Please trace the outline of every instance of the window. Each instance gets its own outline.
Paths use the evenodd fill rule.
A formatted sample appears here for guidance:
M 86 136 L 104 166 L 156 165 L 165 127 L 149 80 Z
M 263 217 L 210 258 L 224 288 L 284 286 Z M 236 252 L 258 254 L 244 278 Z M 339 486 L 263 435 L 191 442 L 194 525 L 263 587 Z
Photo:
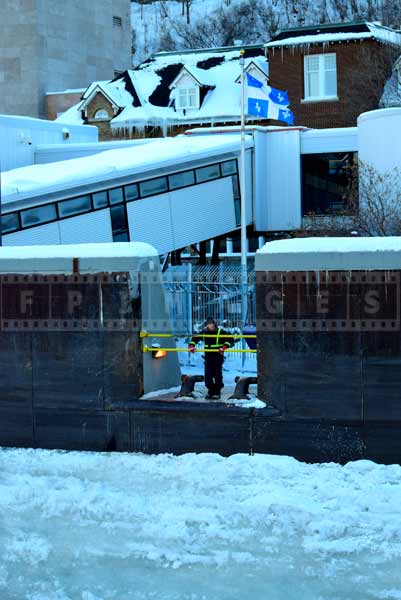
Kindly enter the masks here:
M 304 216 L 339 214 L 349 214 L 351 208 L 348 202 L 348 196 L 354 173 L 354 167 L 356 160 L 354 153 L 334 153 L 330 154 L 307 154 L 302 156 L 302 203 Z
M 91 207 L 90 196 L 86 195 L 81 197 L 75 198 L 67 201 L 61 202 L 58 205 L 60 218 L 71 216 L 90 211 Z
M 195 182 L 195 176 L 194 171 L 187 171 L 180 173 L 174 174 L 169 176 L 169 182 L 170 190 L 172 190 L 184 187 L 193 185 Z
M 110 205 L 114 205 L 117 204 L 122 203 L 124 199 L 123 194 L 123 190 L 120 186 L 119 188 L 116 188 L 109 190 L 109 199 Z
M 200 168 L 196 170 L 196 175 L 197 183 L 201 183 L 210 180 L 215 179 L 220 177 L 220 172 L 219 163 L 214 165 L 210 165 L 206 167 Z
M 142 197 L 158 194 L 168 191 L 167 180 L 166 176 L 157 178 L 140 183 L 140 192 Z
M 129 241 L 128 230 L 128 225 L 126 213 L 125 205 L 118 205 L 110 208 L 110 213 L 111 221 L 113 236 L 113 241 Z
M 221 163 L 221 168 L 223 178 L 225 176 L 232 175 L 237 173 L 237 167 L 236 160 L 230 160 L 232 161 L 228 161 Z
M 322 99 L 332 99 L 337 97 L 337 83 L 336 60 L 336 54 L 330 53 L 331 54 L 310 55 L 304 57 L 304 74 L 305 96 L 305 100 Z
M 199 108 L 199 91 L 198 87 L 193 87 L 189 88 L 177 88 L 177 109 L 184 109 Z
M 95 208 L 96 209 L 107 207 L 108 203 L 107 191 L 103 191 L 95 193 L 92 196 L 94 209 Z
M 113 16 L 113 26 L 121 28 L 122 26 L 122 18 L 118 16 Z
M 107 120 L 109 119 L 109 115 L 107 111 L 104 109 L 101 109 L 97 110 L 94 116 L 94 119 L 103 120 Z
M 129 202 L 138 199 L 139 195 L 138 187 L 137 184 L 133 184 L 125 187 L 125 198 L 127 202 Z
M 50 204 L 39 207 L 27 210 L 21 212 L 22 227 L 28 227 L 51 221 L 57 219 L 56 208 L 54 204 Z
M 233 191 L 234 203 L 235 218 L 236 222 L 236 226 L 239 227 L 241 223 L 241 199 L 239 181 L 237 175 L 233 175 L 232 178 Z
M 18 213 L 10 213 L 8 214 L 3 214 L 1 217 L 1 229 L 3 234 L 11 232 L 19 229 L 19 224 Z

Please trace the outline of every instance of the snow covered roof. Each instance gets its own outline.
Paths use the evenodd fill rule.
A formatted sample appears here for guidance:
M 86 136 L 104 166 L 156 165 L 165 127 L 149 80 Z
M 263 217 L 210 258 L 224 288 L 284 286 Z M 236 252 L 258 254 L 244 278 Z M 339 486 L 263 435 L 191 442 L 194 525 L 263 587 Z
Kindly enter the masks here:
M 237 122 L 240 118 L 240 87 L 237 81 L 240 74 L 240 47 L 232 47 L 224 49 L 209 49 L 187 52 L 157 53 L 134 70 L 127 71 L 112 81 L 106 82 L 93 82 L 86 91 L 82 101 L 64 113 L 58 120 L 64 123 L 82 121 L 82 113 L 95 89 L 101 89 L 120 109 L 111 121 L 111 128 L 140 128 L 149 125 L 165 125 L 220 122 Z M 184 68 L 200 86 L 200 108 L 181 110 L 176 109 L 174 103 L 175 94 L 174 85 Z M 245 47 L 246 67 L 252 63 L 258 67 L 261 74 L 268 74 L 267 63 L 262 46 Z
M 240 134 L 223 134 L 222 135 L 180 136 L 173 138 L 159 138 L 154 141 L 129 148 L 107 150 L 95 155 L 52 163 L 50 169 L 48 164 L 27 166 L 2 173 L 2 206 L 8 203 L 71 189 L 81 186 L 99 183 L 128 176 L 134 177 L 161 167 L 174 167 L 176 171 L 184 169 L 187 161 L 211 159 L 217 155 L 233 152 L 240 153 Z M 253 146 L 251 138 L 247 135 L 247 147 Z
M 401 235 L 392 237 L 339 237 L 321 238 L 317 237 L 292 239 L 269 242 L 256 253 L 255 264 L 256 270 L 263 271 L 288 271 L 351 270 L 374 270 L 401 269 Z
M 73 274 L 73 258 L 79 258 L 79 273 L 101 273 L 123 272 L 132 270 L 138 266 L 137 259 L 157 257 L 157 251 L 149 244 L 138 242 L 115 242 L 113 243 L 100 243 L 35 246 L 12 246 L 0 248 L 0 273 L 21 273 L 25 274 L 34 273 L 46 274 L 53 273 Z
M 378 23 L 366 22 L 360 23 L 347 23 L 327 25 L 322 25 L 315 27 L 305 27 L 297 29 L 292 29 L 284 30 L 267 43 L 265 47 L 269 48 L 293 46 L 306 46 L 310 44 L 319 44 L 332 43 L 344 41 L 368 39 L 374 39 L 380 42 L 394 45 L 401 46 L 401 31 L 392 29 L 384 26 Z

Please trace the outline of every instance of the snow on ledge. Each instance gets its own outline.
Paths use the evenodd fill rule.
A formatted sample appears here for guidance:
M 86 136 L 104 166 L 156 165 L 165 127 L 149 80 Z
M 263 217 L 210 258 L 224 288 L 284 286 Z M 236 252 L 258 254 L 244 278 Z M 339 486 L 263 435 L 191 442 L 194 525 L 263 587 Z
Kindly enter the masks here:
M 294 36 L 279 40 L 269 42 L 264 46 L 268 48 L 290 46 L 294 46 L 316 44 L 335 43 L 337 42 L 368 39 L 375 39 L 381 42 L 391 44 L 397 46 L 401 46 L 401 32 L 375 23 L 366 22 L 367 31 L 363 32 L 353 32 L 351 31 L 345 32 L 312 34 L 301 36 Z
M 301 270 L 374 270 L 401 269 L 401 235 L 391 237 L 340 237 L 322 238 L 316 237 L 274 241 L 266 244 L 256 253 L 255 262 L 256 270 L 282 271 Z
M 135 270 L 138 266 L 138 260 L 157 257 L 157 252 L 151 245 L 140 242 L 119 242 L 117 243 L 100 243 L 35 246 L 13 246 L 0 248 L 0 273 L 63 273 L 68 274 L 73 272 L 73 259 L 77 258 L 79 262 L 79 273 L 107 272 L 105 273 Z

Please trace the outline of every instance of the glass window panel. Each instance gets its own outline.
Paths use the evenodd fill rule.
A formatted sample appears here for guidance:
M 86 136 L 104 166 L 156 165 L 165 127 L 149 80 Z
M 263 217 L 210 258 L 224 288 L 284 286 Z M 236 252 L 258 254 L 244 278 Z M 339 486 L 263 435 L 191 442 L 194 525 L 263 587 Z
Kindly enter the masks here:
M 116 242 L 127 242 L 129 241 L 129 237 L 128 232 L 119 232 L 113 234 L 113 241 Z
M 306 97 L 319 97 L 320 93 L 319 86 L 319 73 L 317 72 L 310 72 L 307 74 L 306 81 L 307 85 L 306 86 Z
M 89 211 L 91 210 L 90 195 L 80 197 L 76 198 L 66 201 L 58 203 L 60 217 L 65 217 L 74 215 Z
M 196 170 L 196 178 L 198 183 L 214 179 L 220 177 L 220 173 L 219 164 L 209 165 L 210 166 L 200 168 Z
M 335 70 L 336 68 L 336 55 L 334 54 L 327 54 L 329 55 L 324 55 L 324 60 L 325 70 Z
M 128 230 L 127 218 L 126 217 L 125 206 L 123 205 L 113 206 L 110 210 L 111 221 L 113 233 L 115 232 Z
M 10 214 L 5 214 L 1 216 L 1 229 L 3 234 L 9 232 L 19 229 L 19 224 L 18 213 L 8 213 Z
M 168 191 L 167 182 L 167 177 L 160 177 L 140 183 L 140 193 L 142 197 L 158 194 Z
M 137 184 L 130 184 L 132 185 L 125 186 L 125 198 L 127 202 L 132 201 L 138 199 L 139 195 L 138 187 Z
M 31 209 L 21 212 L 22 227 L 28 227 L 42 223 L 48 222 L 57 219 L 56 208 L 54 204 L 47 205 Z
M 122 203 L 124 198 L 123 197 L 123 190 L 120 186 L 119 188 L 116 188 L 109 190 L 109 201 L 111 205 Z
M 240 196 L 240 191 L 239 184 L 237 176 L 233 176 L 232 178 L 233 192 L 234 198 L 236 198 Z
M 171 190 L 184 187 L 193 185 L 195 182 L 195 176 L 194 171 L 188 171 L 180 173 L 174 174 L 169 176 L 169 185 Z
M 316 56 L 306 56 L 305 59 L 305 68 L 307 72 L 319 71 L 319 55 L 314 55 Z
M 107 191 L 103 191 L 92 194 L 93 202 L 94 209 L 107 207 L 108 203 Z
M 336 96 L 337 94 L 337 75 L 335 70 L 331 70 L 333 71 L 325 71 L 325 78 L 324 95 L 327 96 Z
M 184 109 L 187 108 L 193 108 L 197 107 L 198 103 L 198 95 L 199 93 L 197 88 L 193 87 L 194 88 L 183 88 L 178 90 L 178 108 Z
M 221 163 L 221 168 L 222 176 L 232 175 L 236 173 L 237 171 L 237 165 L 236 160 L 230 160 L 232 161 L 228 161 Z

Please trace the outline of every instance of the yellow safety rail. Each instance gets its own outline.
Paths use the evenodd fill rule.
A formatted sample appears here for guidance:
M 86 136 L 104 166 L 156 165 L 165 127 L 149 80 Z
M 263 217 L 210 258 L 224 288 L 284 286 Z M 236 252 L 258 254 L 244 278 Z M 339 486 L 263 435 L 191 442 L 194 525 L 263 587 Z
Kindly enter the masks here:
M 151 333 L 144 331 L 140 331 L 140 337 L 142 338 L 151 337 L 168 338 L 187 337 L 191 337 L 192 335 L 196 337 L 209 338 L 215 338 L 217 334 L 200 334 L 196 333 L 179 335 L 175 334 L 161 333 Z M 258 337 L 254 334 L 220 334 L 218 338 L 225 338 L 248 339 L 255 339 Z
M 143 352 L 154 352 L 158 351 L 175 352 L 190 352 L 188 348 L 173 348 L 157 347 L 150 347 L 143 344 Z M 256 353 L 256 350 L 246 349 L 228 349 L 224 351 L 224 354 L 229 353 Z M 209 352 L 220 352 L 220 349 L 199 349 L 195 348 L 192 352 L 200 353 Z

